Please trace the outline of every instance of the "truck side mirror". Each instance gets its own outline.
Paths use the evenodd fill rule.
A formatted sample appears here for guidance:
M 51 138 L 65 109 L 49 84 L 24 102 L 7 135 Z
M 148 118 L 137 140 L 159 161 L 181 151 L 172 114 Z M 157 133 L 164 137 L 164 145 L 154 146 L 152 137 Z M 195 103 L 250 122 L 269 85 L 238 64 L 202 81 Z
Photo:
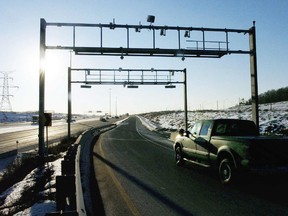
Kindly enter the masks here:
M 190 137 L 191 133 L 190 131 L 186 131 L 185 135 L 187 136 L 185 137 Z
M 182 136 L 184 135 L 185 131 L 184 129 L 180 129 L 179 131 L 179 135 Z

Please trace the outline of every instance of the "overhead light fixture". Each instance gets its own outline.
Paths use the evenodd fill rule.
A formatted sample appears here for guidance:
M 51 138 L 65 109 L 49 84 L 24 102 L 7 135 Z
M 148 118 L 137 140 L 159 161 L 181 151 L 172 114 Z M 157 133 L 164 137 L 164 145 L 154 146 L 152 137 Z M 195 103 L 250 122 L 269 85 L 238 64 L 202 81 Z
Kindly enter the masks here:
M 110 29 L 113 29 L 111 30 L 115 29 L 115 18 L 113 18 L 113 22 L 114 23 L 110 22 Z
M 140 86 L 128 85 L 127 88 L 138 88 Z
M 81 88 L 91 88 L 93 86 L 89 85 L 81 85 Z
M 165 88 L 176 88 L 176 86 L 174 85 L 166 85 Z
M 160 32 L 161 37 L 162 36 L 166 36 L 166 29 L 161 29 Z
M 135 28 L 135 32 L 141 32 L 141 22 L 139 22 L 139 27 L 137 27 Z
M 184 34 L 184 37 L 189 38 L 190 38 L 190 31 L 188 30 L 186 30 Z
M 152 26 L 152 23 L 156 22 L 155 21 L 155 16 L 151 15 L 148 15 L 147 18 L 147 22 L 149 22 Z

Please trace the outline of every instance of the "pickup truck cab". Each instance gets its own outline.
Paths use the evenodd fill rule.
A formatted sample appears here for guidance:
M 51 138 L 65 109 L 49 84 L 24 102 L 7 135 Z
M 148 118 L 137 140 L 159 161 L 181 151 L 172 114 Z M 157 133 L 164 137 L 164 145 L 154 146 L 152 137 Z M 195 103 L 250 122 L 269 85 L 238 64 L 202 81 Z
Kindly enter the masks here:
M 178 135 L 173 146 L 175 152 L 176 164 L 179 166 L 183 165 L 184 161 L 189 161 L 207 167 L 215 167 L 218 169 L 220 180 L 223 184 L 227 184 L 234 180 L 235 174 L 241 171 L 274 170 L 279 169 L 284 170 L 288 170 L 288 139 L 281 137 L 275 137 L 259 136 L 257 128 L 253 121 L 234 119 L 217 119 L 213 120 L 203 120 L 197 121 L 191 130 Z

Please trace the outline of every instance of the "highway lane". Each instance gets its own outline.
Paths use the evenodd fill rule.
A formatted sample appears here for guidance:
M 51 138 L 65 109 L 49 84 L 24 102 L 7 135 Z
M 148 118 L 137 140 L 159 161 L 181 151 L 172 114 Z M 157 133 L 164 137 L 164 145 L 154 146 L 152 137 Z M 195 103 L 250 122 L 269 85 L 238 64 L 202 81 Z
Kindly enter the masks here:
M 93 159 L 95 175 L 103 202 L 106 215 L 214 215 L 246 215 L 288 215 L 288 190 L 287 183 L 278 179 L 268 179 L 272 181 L 262 181 L 262 178 L 255 178 L 250 181 L 244 178 L 235 185 L 224 187 L 219 181 L 215 172 L 188 164 L 182 168 L 176 167 L 174 159 L 174 153 L 172 149 L 172 143 L 167 141 L 167 139 L 146 130 L 137 117 L 131 117 L 116 128 L 101 135 L 94 147 L 93 152 Z
M 22 124 L 24 123 L 18 124 L 21 125 L 22 130 L 18 128 L 19 126 L 15 122 L 14 127 L 18 129 L 14 131 L 12 125 L 9 126 L 11 131 L 10 133 L 8 129 L 8 131 L 0 134 L 0 154 L 13 150 L 17 149 L 17 147 L 20 152 L 39 148 L 38 147 L 38 126 L 36 125 L 32 126 L 27 124 L 26 125 Z M 110 124 L 116 121 L 116 119 L 111 119 L 105 122 L 99 120 L 92 119 L 90 120 L 81 120 L 71 123 L 71 135 L 77 135 L 84 131 L 94 127 L 99 127 Z M 67 123 L 63 121 L 61 122 L 53 122 L 51 127 L 48 127 L 48 142 L 49 144 L 60 140 L 67 136 L 68 132 L 67 131 Z M 45 135 L 45 143 L 46 141 L 46 134 Z M 44 132 L 46 133 L 46 128 Z M 16 144 L 18 140 L 18 145 Z

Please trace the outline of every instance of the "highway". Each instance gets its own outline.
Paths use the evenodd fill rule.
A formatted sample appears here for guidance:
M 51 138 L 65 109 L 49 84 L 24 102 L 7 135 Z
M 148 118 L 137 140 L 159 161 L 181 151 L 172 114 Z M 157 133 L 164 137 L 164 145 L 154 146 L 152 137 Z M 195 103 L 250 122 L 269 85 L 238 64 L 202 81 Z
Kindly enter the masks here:
M 174 154 L 172 147 L 172 143 L 163 135 L 149 131 L 142 125 L 140 120 L 136 117 L 131 117 L 125 121 L 114 129 L 102 134 L 94 145 L 93 154 L 93 159 L 94 173 L 103 203 L 102 208 L 107 216 L 114 215 L 143 215 L 148 216 L 163 215 L 167 216 L 172 215 L 186 215 L 223 216 L 227 215 L 232 216 L 243 215 L 247 216 L 252 215 L 288 215 L 288 192 L 287 179 L 283 179 L 279 176 L 267 177 L 256 177 L 246 176 L 234 185 L 226 186 L 221 185 L 215 171 L 198 167 L 188 163 L 183 167 L 178 167 L 175 165 Z M 94 200 L 95 212 L 101 213 L 101 208 L 98 200 Z
M 21 152 L 29 150 L 38 149 L 38 125 L 31 125 L 31 123 L 13 123 L 8 126 L 3 124 L 1 125 L 0 144 L 0 154 L 17 149 L 18 149 L 18 152 Z M 82 132 L 91 128 L 95 127 L 99 127 L 110 124 L 116 121 L 116 119 L 110 119 L 105 122 L 101 121 L 98 119 L 84 119 L 86 120 L 81 120 L 71 123 L 71 135 L 78 135 Z M 67 131 L 67 124 L 65 120 L 60 121 L 54 121 L 51 127 L 48 127 L 48 144 L 59 141 L 65 137 L 67 137 L 68 132 Z M 45 129 L 45 144 L 46 142 L 46 127 Z M 4 130 L 6 126 L 7 130 Z

